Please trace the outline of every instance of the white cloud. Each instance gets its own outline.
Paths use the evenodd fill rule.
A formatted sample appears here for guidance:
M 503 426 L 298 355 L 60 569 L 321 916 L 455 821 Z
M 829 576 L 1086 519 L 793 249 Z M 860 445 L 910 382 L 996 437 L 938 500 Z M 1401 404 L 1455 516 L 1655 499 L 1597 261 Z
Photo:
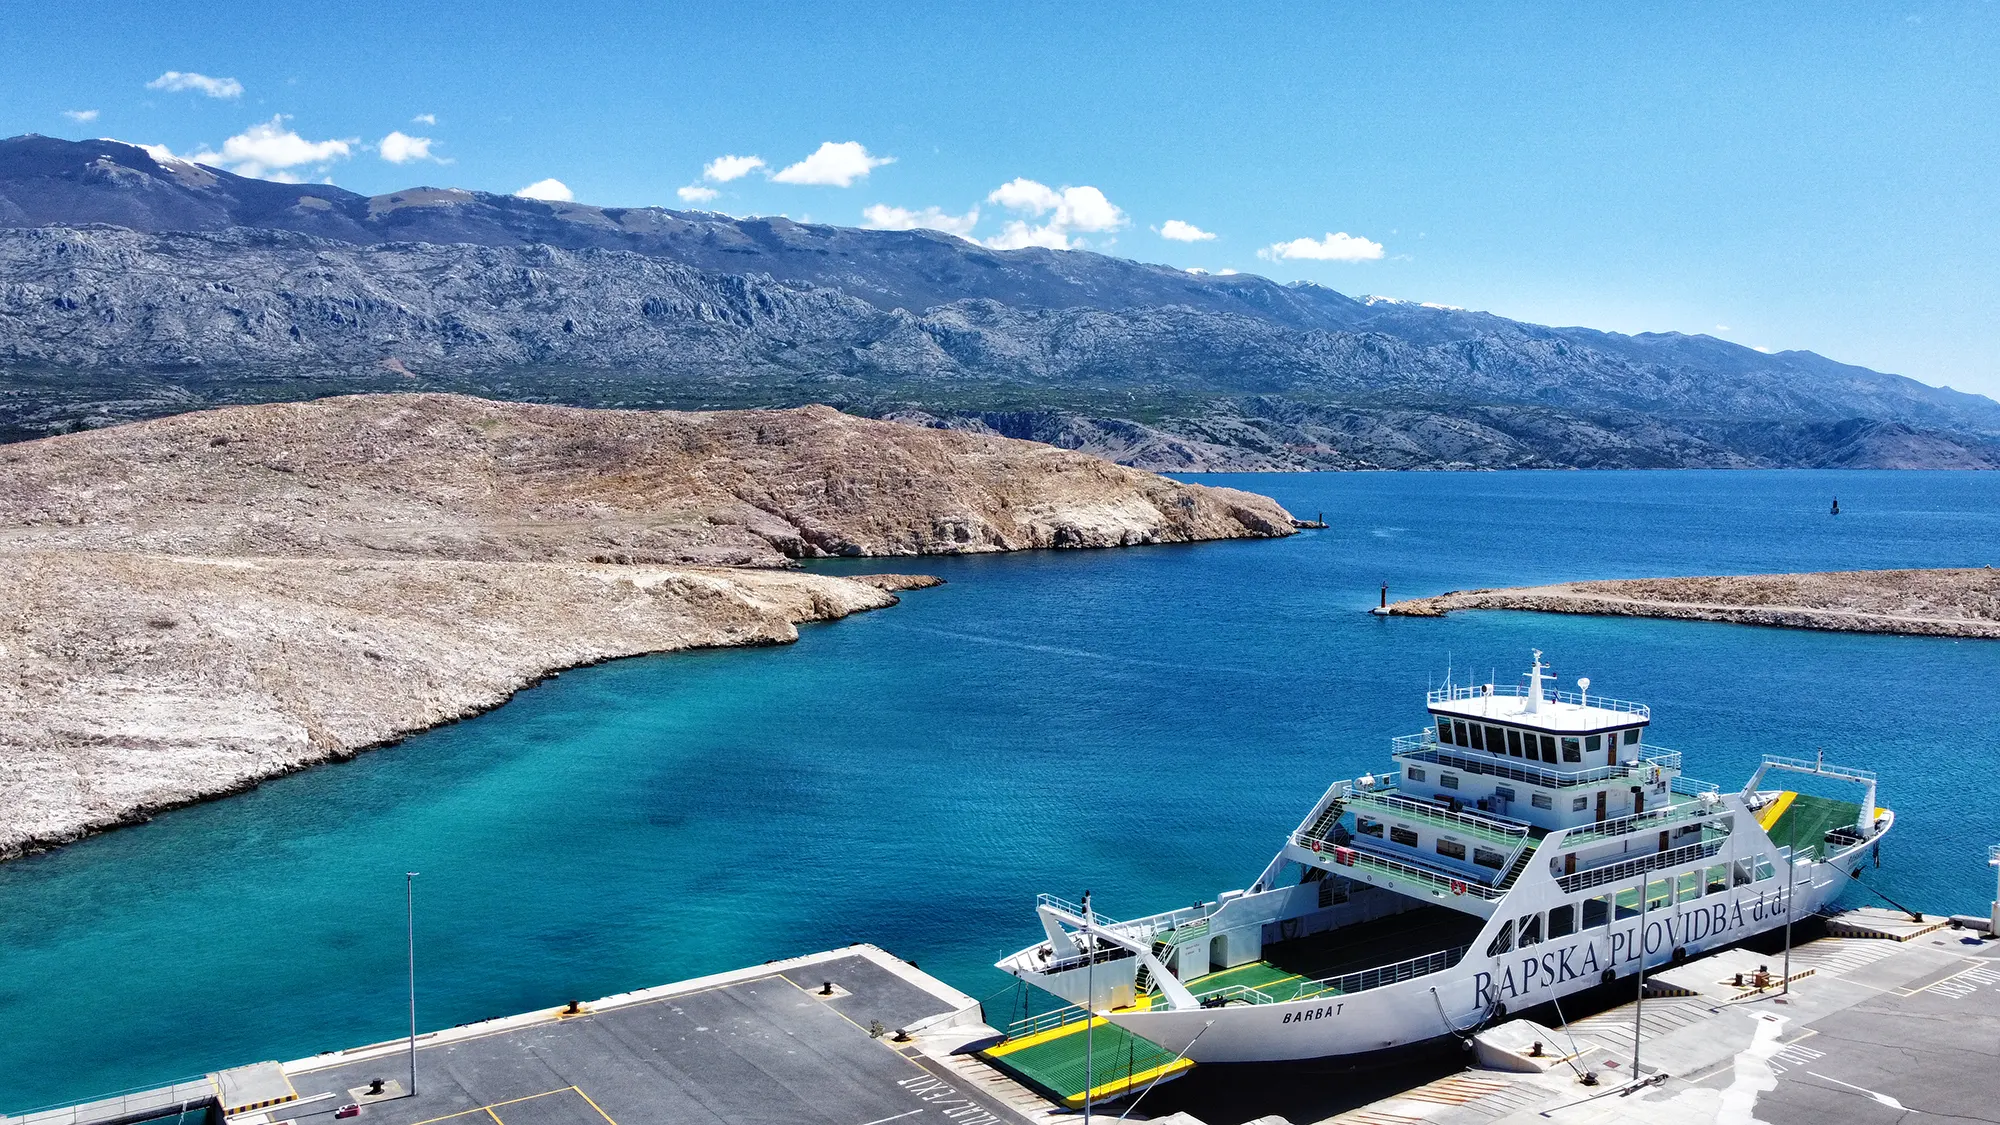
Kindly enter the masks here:
M 95 109 L 85 110 L 66 110 L 61 112 L 63 116 L 76 123 L 87 123 L 95 120 L 99 115 L 99 111 Z
M 1716 331 L 1721 332 L 1728 332 L 1732 329 L 1727 325 L 1718 324 L 1714 326 Z
M 740 156 L 731 154 L 718 157 L 703 166 L 703 178 L 713 182 L 729 182 L 740 178 L 752 172 L 766 167 L 766 162 L 759 156 Z
M 392 131 L 379 142 L 379 153 L 383 160 L 397 164 L 433 159 L 430 148 L 433 143 L 431 138 L 410 136 L 398 131 Z
M 717 198 L 720 193 L 714 189 L 697 184 L 691 184 L 677 189 L 677 195 L 684 202 L 692 204 L 707 203 Z
M 979 211 L 976 206 L 963 215 L 951 215 L 935 205 L 918 211 L 882 204 L 875 204 L 863 209 L 864 228 L 882 230 L 901 230 L 924 229 L 940 231 L 961 237 L 969 237 L 979 218 Z
M 825 142 L 808 157 L 773 174 L 771 178 L 779 183 L 826 186 L 849 187 L 858 179 L 866 178 L 873 168 L 892 163 L 894 158 L 872 156 L 860 142 Z
M 1047 219 L 1037 225 L 1021 219 L 1010 220 L 998 235 L 985 241 L 989 247 L 1003 250 L 1036 247 L 1070 249 L 1082 244 L 1070 241 L 1073 232 L 1109 232 L 1127 225 L 1127 216 L 1098 189 L 1091 186 L 1065 186 L 1058 190 L 1025 178 L 1018 178 L 991 191 L 987 202 Z
M 197 91 L 211 98 L 230 99 L 240 98 L 244 91 L 242 84 L 234 78 L 215 78 L 193 72 L 182 72 L 169 70 L 147 84 L 147 88 L 172 92 Z
M 1216 272 L 1220 276 L 1234 276 L 1239 274 L 1239 271 L 1233 268 L 1224 268 Z
M 553 178 L 547 178 L 527 185 L 513 193 L 518 197 L 547 201 L 571 201 L 575 198 L 572 190 L 562 182 Z
M 1382 259 L 1385 255 L 1382 244 L 1367 239 L 1341 232 L 1327 234 L 1320 240 L 1301 238 L 1274 244 L 1258 251 L 1258 257 L 1269 260 L 1307 260 L 1353 262 Z
M 437 119 L 435 115 L 430 113 L 423 113 L 415 116 L 411 119 L 411 123 L 432 126 L 437 125 Z
M 192 156 L 192 161 L 226 168 L 240 175 L 284 182 L 298 182 L 297 175 L 286 170 L 306 165 L 322 165 L 349 157 L 359 138 L 310 141 L 284 126 L 285 115 L 278 115 L 227 139 L 219 152 L 205 150 Z
M 1158 229 L 1158 233 L 1165 239 L 1184 242 L 1191 242 L 1212 240 L 1217 237 L 1215 233 L 1202 230 L 1192 224 L 1176 219 L 1168 219 Z

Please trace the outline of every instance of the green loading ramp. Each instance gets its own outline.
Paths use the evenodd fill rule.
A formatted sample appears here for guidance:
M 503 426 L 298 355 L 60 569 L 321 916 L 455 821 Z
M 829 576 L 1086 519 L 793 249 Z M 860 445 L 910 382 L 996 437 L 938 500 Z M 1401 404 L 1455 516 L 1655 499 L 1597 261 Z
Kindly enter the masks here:
M 1035 1089 L 1072 1109 L 1085 1105 L 1087 1082 L 1089 1099 L 1094 1104 L 1142 1091 L 1149 1086 L 1181 1076 L 1196 1064 L 1099 1016 L 1015 1037 L 979 1052 L 986 1060 Z

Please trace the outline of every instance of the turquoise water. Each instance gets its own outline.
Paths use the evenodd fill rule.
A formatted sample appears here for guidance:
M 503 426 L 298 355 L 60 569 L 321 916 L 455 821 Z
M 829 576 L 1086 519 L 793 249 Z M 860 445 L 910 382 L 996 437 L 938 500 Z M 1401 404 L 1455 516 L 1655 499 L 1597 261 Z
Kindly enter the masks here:
M 1733 787 L 1767 751 L 1875 767 L 1901 822 L 1871 882 L 1927 911 L 1984 910 L 1993 885 L 1983 846 L 2000 840 L 2000 785 L 1992 769 L 2000 643 L 1854 636 L 1686 623 L 1489 613 L 1384 621 L 1364 614 L 1384 580 L 1395 595 L 1569 578 L 2000 562 L 2000 473 L 1659 473 L 1363 474 L 1212 478 L 1276 495 L 1300 515 L 1324 510 L 1335 528 L 1282 541 L 828 566 L 931 571 L 951 581 L 888 610 L 805 630 L 797 646 L 636 659 L 568 673 L 484 717 L 0 869 L 0 1109 L 24 1107 L 263 1058 L 288 1058 L 395 1036 L 403 1026 L 403 871 L 418 870 L 420 1022 L 435 1028 L 861 940 L 880 943 L 979 996 L 1004 988 L 992 959 L 1035 939 L 1033 894 L 1092 890 L 1108 914 L 1146 913 L 1244 885 L 1327 782 L 1382 765 L 1389 737 L 1423 725 L 1422 690 L 1451 667 L 1512 680 L 1540 646 L 1563 678 L 1654 705 L 1657 741 L 1689 753 L 1688 773 Z

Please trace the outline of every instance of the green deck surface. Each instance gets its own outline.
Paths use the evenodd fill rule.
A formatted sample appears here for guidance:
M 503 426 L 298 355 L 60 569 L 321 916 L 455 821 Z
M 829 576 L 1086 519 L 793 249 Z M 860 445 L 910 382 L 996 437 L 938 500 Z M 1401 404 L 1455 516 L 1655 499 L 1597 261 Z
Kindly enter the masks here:
M 1387 965 L 1468 943 L 1485 924 L 1480 918 L 1443 907 L 1428 906 L 1353 926 L 1267 946 L 1262 960 L 1204 975 L 1186 983 L 1195 996 L 1206 998 L 1234 986 L 1252 987 L 1280 1002 L 1323 993 L 1314 983 L 1320 979 Z
M 1795 795 L 1791 803 L 1767 832 L 1770 838 L 1778 846 L 1793 846 L 1801 853 L 1817 845 L 1823 845 L 1825 834 L 1832 829 L 1853 825 L 1860 816 L 1861 806 L 1857 803 L 1799 793 Z
M 1086 1034 L 1080 1021 L 1063 1034 L 1008 1051 L 1006 1043 L 982 1053 L 988 1061 L 1054 1098 L 1072 1105 L 1080 1105 L 1087 1081 L 1094 1083 L 1100 1100 L 1122 1095 L 1136 1074 L 1139 1086 L 1149 1081 L 1148 1072 L 1175 1062 L 1176 1054 L 1110 1023 L 1101 1020 Z

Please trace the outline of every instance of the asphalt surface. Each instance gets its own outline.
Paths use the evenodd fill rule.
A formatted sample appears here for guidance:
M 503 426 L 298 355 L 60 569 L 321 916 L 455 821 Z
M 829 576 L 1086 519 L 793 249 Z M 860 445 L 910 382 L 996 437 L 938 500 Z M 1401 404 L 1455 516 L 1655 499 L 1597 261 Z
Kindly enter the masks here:
M 948 1004 L 863 957 L 849 956 L 765 976 L 582 1015 L 425 1046 L 416 1051 L 416 1096 L 371 1102 L 341 1125 L 411 1125 L 450 1121 L 465 1125 L 643 1125 L 673 1123 L 880 1125 L 893 1120 L 915 1125 L 942 1120 L 949 1125 L 1013 1125 L 1021 1118 L 934 1064 L 869 1033 L 872 1020 L 889 1030 L 950 1009 Z M 331 1090 L 337 1097 L 272 1116 L 304 1125 L 332 1125 L 335 1108 L 354 1100 L 347 1092 L 377 1078 L 407 1080 L 407 1055 L 395 1054 L 291 1075 L 302 1099 Z M 814 994 L 826 979 L 847 994 L 824 1000 Z

